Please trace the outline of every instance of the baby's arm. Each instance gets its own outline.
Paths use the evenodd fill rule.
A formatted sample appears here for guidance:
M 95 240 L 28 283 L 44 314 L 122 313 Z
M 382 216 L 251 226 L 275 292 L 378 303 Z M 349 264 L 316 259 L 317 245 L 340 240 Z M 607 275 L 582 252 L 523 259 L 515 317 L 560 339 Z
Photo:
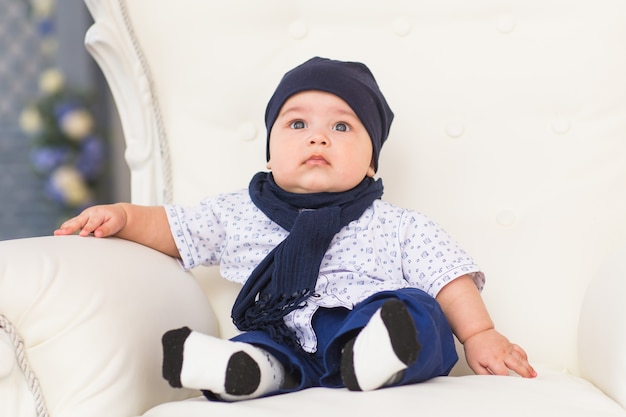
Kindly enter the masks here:
M 465 275 L 454 280 L 445 286 L 436 297 L 444 312 L 456 336 L 464 346 L 466 358 L 469 366 L 477 374 L 508 375 L 509 368 L 522 376 L 531 378 L 537 375 L 535 371 L 528 361 L 526 353 L 520 346 L 513 344 L 504 336 L 496 330 L 479 293 L 478 289 L 469 275 Z
M 96 237 L 103 237 L 114 236 L 139 243 L 174 257 L 180 256 L 170 230 L 164 207 L 158 206 L 142 206 L 124 203 L 94 206 L 87 209 L 77 216 L 66 221 L 53 234 L 57 236 L 68 235 L 78 232 L 80 236 L 86 236 L 92 233 Z

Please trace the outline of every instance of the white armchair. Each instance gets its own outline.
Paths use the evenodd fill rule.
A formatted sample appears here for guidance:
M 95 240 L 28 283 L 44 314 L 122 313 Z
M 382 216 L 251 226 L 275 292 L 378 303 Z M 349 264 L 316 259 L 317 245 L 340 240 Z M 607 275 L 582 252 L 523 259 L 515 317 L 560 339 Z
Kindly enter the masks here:
M 488 277 L 484 297 L 499 330 L 526 349 L 540 376 L 534 379 L 472 375 L 462 359 L 451 375 L 415 385 L 369 392 L 319 389 L 232 404 L 207 402 L 197 391 L 171 389 L 160 376 L 162 332 L 182 325 L 227 338 L 236 333 L 228 314 L 238 287 L 221 280 L 215 268 L 199 268 L 191 274 L 183 272 L 175 260 L 147 248 L 118 239 L 44 237 L 0 242 L 0 417 L 148 416 L 156 417 L 316 415 L 391 415 L 413 411 L 426 416 L 626 416 L 626 215 L 626 58 L 626 4 L 620 1 L 500 0 L 388 0 L 304 1 L 86 0 L 95 21 L 85 40 L 109 82 L 122 120 L 132 178 L 132 201 L 139 204 L 195 203 L 203 196 L 246 186 L 253 173 L 265 168 L 264 106 L 283 73 L 313 55 L 363 61 L 372 69 L 397 117 L 381 155 L 379 175 L 385 180 L 386 200 L 424 212 L 442 224 L 477 260 Z

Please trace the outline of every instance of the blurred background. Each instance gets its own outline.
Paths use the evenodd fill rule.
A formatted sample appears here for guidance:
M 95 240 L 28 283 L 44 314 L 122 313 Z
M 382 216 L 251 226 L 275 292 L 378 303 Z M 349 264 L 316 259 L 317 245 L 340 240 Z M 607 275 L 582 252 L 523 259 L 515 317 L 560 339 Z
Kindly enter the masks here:
M 83 42 L 85 32 L 93 22 L 82 0 L 0 0 L 0 240 L 46 235 L 50 235 L 62 220 L 93 204 L 129 200 L 128 170 L 123 161 L 124 146 L 118 117 L 103 76 L 93 60 L 86 51 Z

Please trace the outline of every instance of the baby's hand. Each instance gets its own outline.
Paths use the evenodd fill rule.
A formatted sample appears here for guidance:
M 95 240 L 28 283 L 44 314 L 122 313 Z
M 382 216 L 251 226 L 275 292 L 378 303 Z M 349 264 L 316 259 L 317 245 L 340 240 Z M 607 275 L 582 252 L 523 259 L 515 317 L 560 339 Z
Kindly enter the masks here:
M 93 232 L 95 237 L 104 237 L 114 235 L 123 229 L 127 220 L 126 212 L 122 206 L 117 203 L 112 205 L 103 205 L 90 207 L 77 216 L 66 221 L 58 229 L 53 232 L 55 236 L 69 235 L 78 232 L 80 236 L 86 236 Z
M 513 344 L 504 336 L 494 329 L 490 329 L 472 336 L 465 341 L 464 345 L 466 358 L 469 366 L 476 374 L 483 375 L 489 374 L 500 375 L 509 375 L 509 369 L 526 378 L 533 378 L 537 376 L 537 373 L 529 363 L 526 352 L 520 346 Z

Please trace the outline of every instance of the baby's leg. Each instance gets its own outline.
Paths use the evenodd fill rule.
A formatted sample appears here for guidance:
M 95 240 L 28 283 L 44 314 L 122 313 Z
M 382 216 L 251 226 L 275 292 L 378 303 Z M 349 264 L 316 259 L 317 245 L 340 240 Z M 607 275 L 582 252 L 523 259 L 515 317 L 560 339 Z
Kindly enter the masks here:
M 342 380 L 347 388 L 351 390 L 373 390 L 393 383 L 400 373 L 412 364 L 416 362 L 421 346 L 419 342 L 415 323 L 403 301 L 393 298 L 387 301 L 376 311 L 367 324 L 356 337 L 347 342 L 342 352 L 341 371 Z
M 284 368 L 276 358 L 265 351 L 249 344 L 222 339 L 192 331 L 186 327 L 166 332 L 162 339 L 164 355 L 163 366 L 163 377 L 174 387 L 184 387 L 209 391 L 228 402 L 259 397 L 279 389 L 284 380 Z

